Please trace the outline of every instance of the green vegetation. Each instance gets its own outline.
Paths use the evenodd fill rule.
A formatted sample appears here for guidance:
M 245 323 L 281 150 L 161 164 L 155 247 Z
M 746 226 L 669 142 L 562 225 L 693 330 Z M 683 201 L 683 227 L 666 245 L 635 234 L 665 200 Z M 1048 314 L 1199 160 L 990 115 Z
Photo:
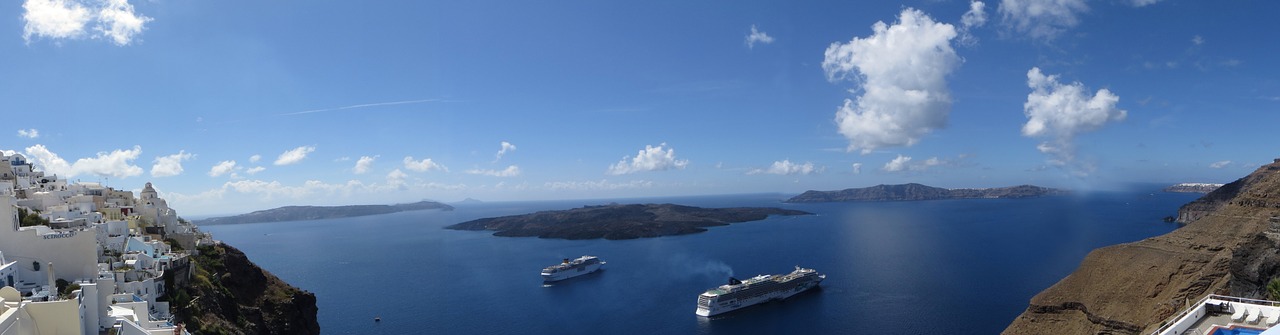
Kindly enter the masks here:
M 40 225 L 48 225 L 49 221 L 41 217 L 38 210 L 28 211 L 26 208 L 18 207 L 19 226 L 24 227 Z
M 1267 284 L 1266 289 L 1268 294 L 1269 300 L 1276 301 L 1280 301 L 1280 278 L 1274 278 Z

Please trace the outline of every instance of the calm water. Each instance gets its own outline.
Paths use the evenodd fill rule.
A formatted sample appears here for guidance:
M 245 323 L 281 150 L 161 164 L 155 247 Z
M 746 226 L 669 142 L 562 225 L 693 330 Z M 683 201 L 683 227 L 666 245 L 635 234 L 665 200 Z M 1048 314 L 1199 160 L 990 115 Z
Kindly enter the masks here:
M 1100 246 L 1138 240 L 1175 230 L 1177 226 L 1160 220 L 1199 195 L 1162 193 L 1154 185 L 1134 191 L 1016 200 L 1001 199 L 807 204 L 783 204 L 781 194 L 577 201 L 489 203 L 459 206 L 452 212 L 424 211 L 344 219 L 203 227 L 217 238 L 243 250 L 257 263 L 296 286 L 318 294 L 319 320 L 325 334 L 492 333 L 728 334 L 747 333 L 847 333 L 854 330 L 895 328 L 904 333 L 995 334 L 1023 311 L 1031 297 L 1072 271 L 1088 251 Z M 442 226 L 478 218 L 609 203 L 668 202 L 705 207 L 774 206 L 810 211 L 816 216 L 780 217 L 716 228 L 702 234 L 621 241 L 594 240 L 584 241 L 494 237 L 490 233 L 446 230 Z M 694 315 L 696 295 L 733 277 L 790 272 L 795 265 L 814 268 L 828 275 L 820 290 L 708 320 Z M 587 253 L 608 261 L 604 271 L 544 288 L 538 273 L 542 267 Z

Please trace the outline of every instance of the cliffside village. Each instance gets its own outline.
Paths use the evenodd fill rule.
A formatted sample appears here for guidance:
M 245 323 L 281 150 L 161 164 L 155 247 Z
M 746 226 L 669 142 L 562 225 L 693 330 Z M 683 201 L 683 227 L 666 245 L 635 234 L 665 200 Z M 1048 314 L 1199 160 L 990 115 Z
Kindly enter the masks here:
M 151 183 L 147 183 L 136 198 L 131 191 L 118 190 L 96 183 L 73 183 L 37 170 L 20 153 L 9 156 L 0 155 L 0 287 L 0 334 L 188 334 L 182 327 L 171 322 L 169 302 L 163 300 L 167 280 L 180 287 L 190 278 L 188 258 L 201 245 L 213 243 L 209 235 L 183 220 L 157 194 Z

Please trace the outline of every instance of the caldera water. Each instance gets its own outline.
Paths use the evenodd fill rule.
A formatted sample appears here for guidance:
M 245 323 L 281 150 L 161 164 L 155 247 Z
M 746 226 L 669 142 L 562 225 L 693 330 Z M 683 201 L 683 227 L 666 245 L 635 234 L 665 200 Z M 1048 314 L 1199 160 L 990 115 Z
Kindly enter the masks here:
M 1179 226 L 1161 221 L 1199 194 L 1162 193 L 1157 185 L 1144 185 L 1125 192 L 1095 192 L 1038 198 L 796 204 L 783 203 L 789 194 L 774 194 L 462 204 L 452 211 L 419 211 L 353 218 L 201 227 L 216 239 L 241 249 L 254 261 L 291 284 L 317 294 L 320 324 L 324 334 L 650 334 L 841 333 L 886 331 L 909 334 L 998 334 L 1024 309 L 1032 296 L 1073 271 L 1089 250 L 1102 246 L 1134 241 L 1166 233 Z M 770 206 L 804 210 L 816 215 L 783 217 L 716 227 L 699 234 L 616 241 L 496 237 L 487 232 L 446 230 L 443 226 L 479 218 L 614 203 L 670 203 L 706 207 Z M 709 319 L 694 315 L 697 294 L 736 278 L 789 272 L 796 266 L 813 268 L 827 275 L 821 289 Z M 545 286 L 539 275 L 540 268 L 589 253 L 608 262 L 601 272 Z

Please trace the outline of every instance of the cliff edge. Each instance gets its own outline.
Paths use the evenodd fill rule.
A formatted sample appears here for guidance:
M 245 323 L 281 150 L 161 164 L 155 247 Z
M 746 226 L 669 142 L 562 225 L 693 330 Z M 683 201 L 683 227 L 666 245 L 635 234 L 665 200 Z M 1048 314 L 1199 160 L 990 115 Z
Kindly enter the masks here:
M 192 261 L 180 271 L 174 271 L 173 278 L 166 278 L 166 290 L 176 322 L 185 323 L 187 329 L 197 334 L 320 334 L 320 329 L 317 319 L 316 295 L 292 286 L 254 264 L 239 250 L 224 244 L 200 246 L 199 255 L 192 256 Z
M 1235 182 L 1226 185 L 1181 208 L 1179 218 L 1191 220 L 1187 225 L 1167 234 L 1139 241 L 1100 248 L 1090 252 L 1074 272 L 1032 298 L 1029 307 L 1006 328 L 1003 334 L 1146 334 L 1158 328 L 1166 319 L 1185 307 L 1186 301 L 1195 301 L 1210 293 L 1263 299 L 1267 282 L 1280 274 L 1280 220 L 1272 218 L 1280 214 L 1280 159 Z

